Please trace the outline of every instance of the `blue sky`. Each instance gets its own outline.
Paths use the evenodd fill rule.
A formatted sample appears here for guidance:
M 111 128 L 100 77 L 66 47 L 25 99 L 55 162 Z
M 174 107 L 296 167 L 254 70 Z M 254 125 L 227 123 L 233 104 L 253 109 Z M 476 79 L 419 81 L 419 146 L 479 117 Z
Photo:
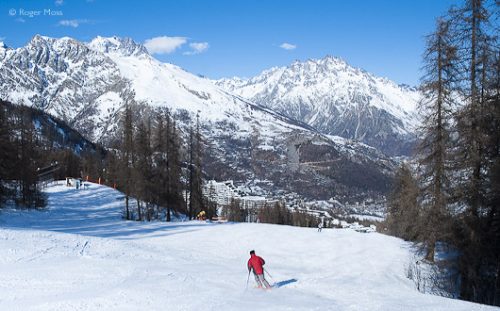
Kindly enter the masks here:
M 193 73 L 215 78 L 236 76 L 251 77 L 270 67 L 287 65 L 296 60 L 304 60 L 331 55 L 341 57 L 353 66 L 362 68 L 376 75 L 386 77 L 399 83 L 417 84 L 420 76 L 421 58 L 425 41 L 424 36 L 433 31 L 436 18 L 445 13 L 452 4 L 462 4 L 460 0 L 236 0 L 214 0 L 210 1 L 192 0 L 125 1 L 113 0 L 27 0 L 23 1 L 1 0 L 0 5 L 0 37 L 8 46 L 19 47 L 24 45 L 36 34 L 56 37 L 69 36 L 84 41 L 89 41 L 97 35 L 130 37 L 141 44 L 147 42 L 148 49 L 156 51 L 154 56 L 163 61 L 174 63 Z

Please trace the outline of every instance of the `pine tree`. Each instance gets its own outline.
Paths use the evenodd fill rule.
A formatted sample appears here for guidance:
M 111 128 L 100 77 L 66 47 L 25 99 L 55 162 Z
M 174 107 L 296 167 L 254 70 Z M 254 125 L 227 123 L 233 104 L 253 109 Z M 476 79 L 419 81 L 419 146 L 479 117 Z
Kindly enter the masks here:
M 15 168 L 16 168 L 19 192 L 18 203 L 22 206 L 30 208 L 34 207 L 35 208 L 43 207 L 45 203 L 43 196 L 37 186 L 37 166 L 38 152 L 36 139 L 36 135 L 30 110 L 22 105 L 19 110 L 17 118 L 17 129 L 19 132 L 19 136 L 17 144 L 18 156 Z
M 192 128 L 190 129 L 189 146 L 189 191 L 190 195 L 189 200 L 189 208 L 188 212 L 189 220 L 196 216 L 199 212 L 203 210 L 202 197 L 202 178 L 201 155 L 201 136 L 200 129 L 199 116 L 197 116 L 196 129 L 194 133 Z
M 188 170 L 189 174 L 188 179 L 189 200 L 188 207 L 188 218 L 189 220 L 193 219 L 194 207 L 196 203 L 194 201 L 194 186 L 195 170 L 193 160 L 194 162 L 194 136 L 192 126 L 189 133 L 188 158 L 189 156 L 188 163 Z
M 11 124 L 6 114 L 4 103 L 0 102 L 0 171 L 0 208 L 3 203 L 10 195 L 7 184 L 12 177 L 13 171 L 13 164 L 15 163 L 16 157 L 15 151 L 16 151 L 15 147 L 12 142 L 12 133 Z
M 199 119 L 199 115 L 197 115 L 196 127 L 195 140 L 196 138 L 195 145 L 195 157 L 194 161 L 195 167 L 195 178 L 194 189 L 195 197 L 197 202 L 197 206 L 196 211 L 198 212 L 205 209 L 203 205 L 203 196 L 202 189 L 203 185 L 202 176 L 202 144 L 201 131 Z
M 456 87 L 465 98 L 465 106 L 457 113 L 459 137 L 458 145 L 460 149 L 458 161 L 462 166 L 464 177 L 462 184 L 463 201 L 468 205 L 468 216 L 475 219 L 471 221 L 477 224 L 477 218 L 484 203 L 484 164 L 485 138 L 482 126 L 486 113 L 484 105 L 484 92 L 485 82 L 483 76 L 489 64 L 485 61 L 489 59 L 483 54 L 489 50 L 488 44 L 489 40 L 486 28 L 488 24 L 489 14 L 485 7 L 485 0 L 467 0 L 463 7 L 452 11 L 453 34 L 459 53 L 458 71 L 462 76 Z
M 137 133 L 135 141 L 135 153 L 136 157 L 133 170 L 134 185 L 135 193 L 138 205 L 138 216 L 139 220 L 143 220 L 144 216 L 149 220 L 151 220 L 151 203 L 153 200 L 152 190 L 153 185 L 152 158 L 152 153 L 150 131 L 150 125 L 140 122 L 137 128 Z M 141 200 L 145 205 L 145 209 L 143 212 L 141 205 Z M 146 215 L 142 215 L 144 211 Z
M 104 177 L 109 183 L 111 185 L 115 188 L 122 188 L 117 183 L 119 180 L 119 163 L 115 150 L 111 149 L 109 150 L 108 150 L 105 157 L 104 164 L 105 173 Z
M 449 30 L 449 21 L 439 19 L 437 25 L 437 31 L 427 38 L 427 49 L 424 57 L 426 74 L 423 80 L 422 88 L 423 98 L 419 106 L 421 114 L 424 118 L 420 131 L 422 135 L 418 151 L 421 184 L 423 188 L 420 194 L 423 198 L 425 225 L 423 238 L 427 247 L 427 259 L 433 262 L 436 242 L 443 237 L 446 231 L 444 225 L 449 218 L 447 207 L 451 197 L 450 171 L 450 156 L 452 149 L 451 132 L 453 97 L 453 86 L 457 76 L 455 68 L 456 56 L 456 48 L 452 45 Z
M 59 175 L 58 177 L 61 179 L 65 179 L 67 177 L 76 177 L 80 175 L 81 169 L 81 158 L 73 153 L 73 151 L 65 149 L 57 153 L 55 157 L 58 162 L 60 166 Z
M 82 162 L 82 176 L 75 175 L 84 178 L 88 177 L 94 180 L 98 180 L 101 179 L 102 183 L 104 178 L 103 173 L 103 169 L 104 169 L 100 154 L 96 151 L 88 151 L 83 154 L 81 164 Z
M 237 222 L 245 222 L 247 216 L 247 212 L 246 211 L 242 206 L 241 202 L 240 201 L 233 198 L 232 198 L 230 203 L 229 205 L 224 207 L 223 212 L 224 216 L 226 217 L 228 221 Z
M 464 107 L 457 113 L 458 143 L 459 154 L 455 161 L 460 164 L 457 176 L 462 176 L 458 190 L 459 197 L 466 208 L 458 220 L 457 230 L 455 239 L 461 254 L 459 261 L 459 267 L 461 275 L 461 287 L 460 298 L 480 302 L 486 302 L 491 300 L 487 284 L 491 284 L 488 277 L 490 268 L 489 255 L 490 246 L 485 236 L 488 210 L 488 193 L 491 188 L 489 176 L 492 169 L 491 161 L 488 157 L 488 142 L 490 138 L 488 134 L 489 114 L 487 102 L 489 93 L 488 72 L 494 66 L 491 62 L 491 53 L 498 53 L 498 48 L 492 41 L 488 30 L 490 13 L 487 9 L 487 1 L 479 0 L 468 0 L 463 7 L 452 11 L 452 19 L 454 27 L 454 37 L 459 48 L 459 67 L 462 79 L 457 85 L 458 91 L 464 95 Z
M 134 164 L 134 133 L 132 115 L 132 110 L 129 104 L 125 108 L 123 119 L 123 130 L 121 147 L 120 166 L 120 173 L 119 184 L 122 188 L 125 194 L 125 209 L 126 207 L 125 216 L 126 219 L 131 219 L 131 215 L 130 211 L 129 200 L 131 194 L 132 186 L 132 168 Z
M 166 221 L 170 221 L 171 214 L 170 207 L 170 183 L 169 179 L 170 177 L 169 173 L 170 169 L 170 155 L 169 150 L 170 121 L 167 113 L 159 112 L 157 116 L 156 134 L 154 148 L 155 168 L 154 172 L 155 180 L 154 188 L 156 203 L 160 206 L 164 207 L 166 211 Z
M 419 189 L 417 181 L 408 165 L 403 164 L 397 172 L 395 178 L 395 186 L 389 197 L 388 204 L 388 209 L 386 219 L 386 224 L 390 233 L 406 240 L 414 241 L 420 238 L 422 234 L 422 224 L 419 197 Z
M 488 303 L 495 305 L 500 305 L 500 49 L 498 46 L 498 36 L 491 38 L 491 49 L 488 69 L 485 73 L 485 81 L 487 82 L 485 92 L 485 99 L 486 119 L 483 124 L 487 139 L 485 145 L 486 162 L 488 167 L 488 171 L 487 178 L 490 182 L 485 192 L 486 206 L 487 210 L 486 217 L 484 224 L 485 228 L 485 233 L 482 242 L 487 245 L 484 247 L 487 251 L 486 256 L 494 272 L 489 274 L 488 287 L 491 292 L 488 296 L 490 297 Z
M 181 145 L 179 132 L 173 119 L 170 123 L 169 138 L 168 148 L 169 162 L 169 190 L 170 198 L 169 213 L 171 205 L 175 211 L 180 212 L 184 212 L 183 208 L 184 204 L 184 199 L 182 195 L 182 187 L 183 189 L 181 178 L 182 174 L 181 163 L 181 155 L 180 151 Z M 170 221 L 170 218 L 167 220 Z

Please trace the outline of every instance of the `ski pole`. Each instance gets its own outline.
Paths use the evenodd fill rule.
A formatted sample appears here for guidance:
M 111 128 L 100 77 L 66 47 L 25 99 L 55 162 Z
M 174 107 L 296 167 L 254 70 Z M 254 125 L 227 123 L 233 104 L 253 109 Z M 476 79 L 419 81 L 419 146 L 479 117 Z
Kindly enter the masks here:
M 268 269 L 264 269 L 264 272 L 267 273 L 267 274 L 274 282 L 274 279 L 267 270 Z
M 247 278 L 246 287 L 247 290 L 248 288 L 249 278 L 250 274 L 250 270 L 249 270 Z

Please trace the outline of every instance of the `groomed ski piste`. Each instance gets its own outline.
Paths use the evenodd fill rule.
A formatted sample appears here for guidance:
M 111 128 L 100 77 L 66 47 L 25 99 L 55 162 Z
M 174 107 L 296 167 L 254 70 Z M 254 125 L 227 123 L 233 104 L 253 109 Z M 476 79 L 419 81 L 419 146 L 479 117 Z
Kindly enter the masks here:
M 46 189 L 48 196 L 47 210 L 39 211 L 0 210 L 0 310 L 339 310 L 465 310 L 500 310 L 493 307 L 419 293 L 412 282 L 404 276 L 411 252 L 410 245 L 399 239 L 376 233 L 364 234 L 348 229 L 325 229 L 319 234 L 316 229 L 263 224 L 237 223 L 216 224 L 197 221 L 175 222 L 170 223 L 125 221 L 121 219 L 122 194 L 108 187 L 92 184 L 85 190 L 70 189 L 61 183 Z M 246 263 L 252 248 L 267 261 L 265 266 L 272 277 L 266 278 L 277 287 L 267 291 L 256 289 L 252 275 L 247 289 Z

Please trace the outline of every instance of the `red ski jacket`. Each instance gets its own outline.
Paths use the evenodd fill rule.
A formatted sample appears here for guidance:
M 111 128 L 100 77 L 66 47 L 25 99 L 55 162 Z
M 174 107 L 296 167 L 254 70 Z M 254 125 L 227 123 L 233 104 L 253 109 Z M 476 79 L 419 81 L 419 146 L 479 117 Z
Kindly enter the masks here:
M 253 268 L 254 272 L 254 273 L 258 275 L 263 274 L 263 266 L 265 263 L 264 259 L 254 254 L 253 254 L 249 260 L 248 261 L 248 268 L 249 270 Z

